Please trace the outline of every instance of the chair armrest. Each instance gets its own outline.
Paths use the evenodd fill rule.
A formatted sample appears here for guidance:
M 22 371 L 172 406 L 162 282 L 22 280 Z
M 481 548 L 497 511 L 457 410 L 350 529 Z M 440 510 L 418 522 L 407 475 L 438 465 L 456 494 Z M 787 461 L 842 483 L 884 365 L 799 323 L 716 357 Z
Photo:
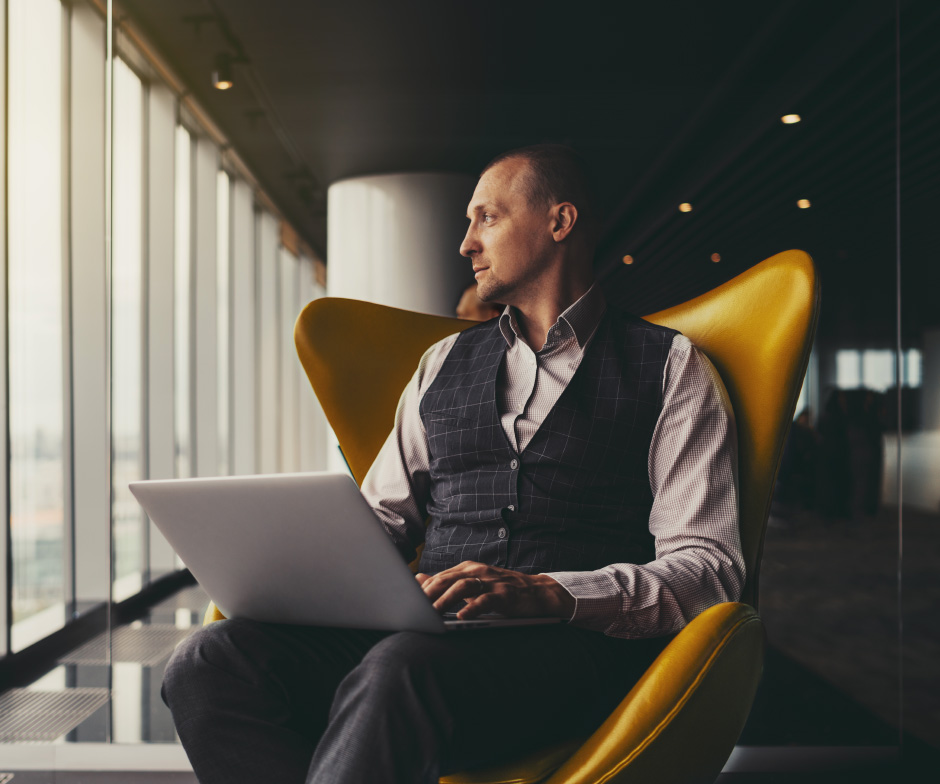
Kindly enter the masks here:
M 211 600 L 204 615 L 203 626 L 205 626 L 217 621 L 226 619 L 226 617 Z
M 755 694 L 762 669 L 765 639 L 762 622 L 754 609 L 742 603 L 723 603 L 703 612 L 672 640 L 613 713 L 570 759 L 546 780 L 545 784 L 584 784 L 605 781 L 671 784 L 713 781 L 719 774 L 743 728 Z

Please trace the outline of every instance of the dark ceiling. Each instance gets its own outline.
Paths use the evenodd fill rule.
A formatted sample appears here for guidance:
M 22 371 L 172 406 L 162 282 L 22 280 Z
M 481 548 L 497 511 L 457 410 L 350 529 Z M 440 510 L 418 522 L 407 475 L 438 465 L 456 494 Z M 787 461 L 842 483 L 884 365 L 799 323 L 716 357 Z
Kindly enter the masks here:
M 825 282 L 840 281 L 824 312 L 824 328 L 836 335 L 849 322 L 855 338 L 878 342 L 893 322 L 896 245 L 896 0 L 781 0 L 771 3 L 736 0 L 641 2 L 460 2 L 456 0 L 345 0 L 330 3 L 290 0 L 124 0 L 123 6 L 188 84 L 292 223 L 322 256 L 326 247 L 326 187 L 347 176 L 398 171 L 477 171 L 492 155 L 511 147 L 542 140 L 565 141 L 581 150 L 598 172 L 601 198 L 609 216 L 598 258 L 612 298 L 642 313 L 693 296 L 778 250 L 802 246 L 817 259 Z M 901 0 L 902 189 L 906 252 L 918 263 L 931 250 L 933 218 L 940 206 L 940 62 L 940 4 L 930 0 Z M 223 52 L 237 58 L 235 88 L 221 93 L 209 85 L 215 56 Z M 940 321 L 921 284 L 910 291 L 910 310 L 919 325 Z M 805 121 L 786 127 L 778 118 L 793 111 Z M 938 274 L 925 266 L 925 286 L 940 286 Z M 811 210 L 796 209 L 798 198 L 811 199 Z M 676 210 L 686 200 L 695 206 L 687 215 Z M 629 252 L 637 262 L 628 268 L 619 261 Z

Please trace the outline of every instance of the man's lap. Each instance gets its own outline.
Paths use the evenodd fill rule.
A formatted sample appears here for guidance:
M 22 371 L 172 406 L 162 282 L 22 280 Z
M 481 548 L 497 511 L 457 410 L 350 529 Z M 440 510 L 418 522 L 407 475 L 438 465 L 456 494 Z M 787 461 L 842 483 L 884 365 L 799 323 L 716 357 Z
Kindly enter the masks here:
M 187 691 L 193 709 L 211 711 L 215 700 L 210 684 L 198 685 L 199 673 L 219 667 L 235 675 L 228 682 L 244 683 L 252 701 L 262 693 L 285 704 L 290 724 L 317 737 L 323 730 L 334 695 L 351 682 L 364 683 L 377 694 L 400 678 L 445 702 L 453 725 L 443 729 L 452 740 L 447 768 L 472 766 L 591 731 L 622 698 L 662 646 L 662 641 L 616 639 L 562 624 L 557 625 L 476 630 L 436 635 L 413 632 L 388 633 L 356 630 L 278 625 L 228 619 L 204 628 L 182 645 L 167 670 L 185 668 L 193 684 Z

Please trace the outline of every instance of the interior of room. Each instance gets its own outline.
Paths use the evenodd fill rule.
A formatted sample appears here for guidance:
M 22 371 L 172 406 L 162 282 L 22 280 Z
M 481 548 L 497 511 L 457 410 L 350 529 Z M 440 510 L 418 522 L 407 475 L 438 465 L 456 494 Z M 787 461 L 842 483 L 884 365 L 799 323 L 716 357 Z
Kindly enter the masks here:
M 486 5 L 418 0 L 312 3 L 295 0 L 0 0 L 1 172 L 0 313 L 0 500 L 6 508 L 0 545 L 0 782 L 196 782 L 159 690 L 173 647 L 201 626 L 210 599 L 133 497 L 127 483 L 149 479 L 350 470 L 294 348 L 295 321 L 308 302 L 340 297 L 450 317 L 474 272 L 458 250 L 467 226 L 465 209 L 482 167 L 504 150 L 545 141 L 573 145 L 593 168 L 603 216 L 594 269 L 609 304 L 645 317 L 708 293 L 779 253 L 797 248 L 811 256 L 821 291 L 814 339 L 779 466 L 761 547 L 758 610 L 767 634 L 763 673 L 746 723 L 717 780 L 728 783 L 915 781 L 940 773 L 940 618 L 940 313 L 933 227 L 940 202 L 940 6 L 931 0 L 610 3 L 510 2 Z

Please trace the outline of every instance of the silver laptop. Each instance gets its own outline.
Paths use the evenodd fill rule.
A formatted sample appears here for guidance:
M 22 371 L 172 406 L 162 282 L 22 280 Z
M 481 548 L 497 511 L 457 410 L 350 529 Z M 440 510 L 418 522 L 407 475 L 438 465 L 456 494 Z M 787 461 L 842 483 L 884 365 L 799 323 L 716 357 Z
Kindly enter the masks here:
M 142 481 L 129 484 L 130 490 L 207 593 L 227 617 L 242 617 L 265 622 L 391 630 L 410 630 L 437 633 L 461 629 L 555 623 L 560 619 L 487 617 L 470 621 L 446 620 L 433 607 L 349 474 L 315 473 Z

